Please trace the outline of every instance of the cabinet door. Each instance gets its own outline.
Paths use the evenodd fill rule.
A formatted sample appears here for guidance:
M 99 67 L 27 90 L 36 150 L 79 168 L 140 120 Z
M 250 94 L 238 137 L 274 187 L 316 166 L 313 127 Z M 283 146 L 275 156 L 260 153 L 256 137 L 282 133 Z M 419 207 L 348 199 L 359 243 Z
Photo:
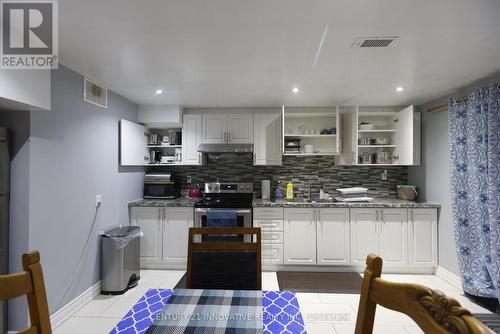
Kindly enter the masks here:
M 188 114 L 190 115 L 184 115 L 183 119 L 182 138 L 182 156 L 183 164 L 190 165 L 201 165 L 201 155 L 198 151 L 198 147 L 201 143 L 202 129 L 201 123 L 202 123 L 202 115 Z
M 149 163 L 149 152 L 147 148 L 148 138 L 148 133 L 146 128 L 139 124 L 124 119 L 120 119 L 120 164 L 123 166 L 141 166 Z
M 284 264 L 316 264 L 316 231 L 315 210 L 310 208 L 286 208 L 284 211 Z
M 384 267 L 404 267 L 408 266 L 408 256 L 407 252 L 408 246 L 407 240 L 408 236 L 407 229 L 407 209 L 385 209 L 379 210 L 380 214 L 379 233 L 379 254 L 382 258 L 384 262 Z
M 162 215 L 163 209 L 154 207 L 135 207 L 131 209 L 131 225 L 140 226 L 141 230 L 144 234 L 140 241 L 140 251 L 141 265 L 159 263 L 162 261 Z
M 373 253 L 377 254 L 378 252 L 377 209 L 363 209 L 359 208 L 350 210 L 351 250 L 351 263 L 357 265 L 366 265 L 366 258 L 368 254 Z
M 204 114 L 202 118 L 203 123 L 202 132 L 202 139 L 203 143 L 227 143 L 227 114 Z
M 394 136 L 394 144 L 397 145 L 394 151 L 394 155 L 398 157 L 398 164 L 403 165 L 420 165 L 420 113 L 415 111 L 413 105 L 412 105 L 398 112 L 397 120 L 398 120 L 397 131 Z
M 166 264 L 179 265 L 183 266 L 182 269 L 186 269 L 188 248 L 188 238 L 189 228 L 193 226 L 193 208 L 187 207 L 188 208 L 180 207 L 179 208 L 173 207 L 164 208 L 165 210 L 163 233 L 163 260 Z
M 410 267 L 432 267 L 437 266 L 437 209 L 430 208 L 432 209 L 409 209 L 409 257 Z
M 349 242 L 350 238 L 349 223 L 349 209 L 345 209 L 319 209 L 317 212 L 317 263 L 321 265 L 342 264 L 350 264 L 350 246 Z
M 253 143 L 253 114 L 249 113 L 243 113 L 241 114 L 229 114 L 227 117 L 227 138 L 228 142 L 233 143 Z
M 282 165 L 281 142 L 281 115 L 279 114 L 274 115 L 262 114 L 254 114 L 254 165 Z
M 262 244 L 261 246 L 262 258 L 262 265 L 274 265 L 283 264 L 283 245 L 281 244 Z

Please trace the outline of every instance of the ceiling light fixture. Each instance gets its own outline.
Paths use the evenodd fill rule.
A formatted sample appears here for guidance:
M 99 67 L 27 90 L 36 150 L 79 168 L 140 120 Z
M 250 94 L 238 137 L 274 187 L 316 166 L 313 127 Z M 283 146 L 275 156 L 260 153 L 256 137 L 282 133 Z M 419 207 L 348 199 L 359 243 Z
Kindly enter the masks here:
M 397 93 L 398 92 L 402 92 L 404 89 L 404 88 L 400 86 L 396 88 Z
M 156 95 L 162 94 L 163 93 L 163 89 L 157 89 L 156 91 Z
M 294 93 L 298 93 L 299 92 L 299 88 L 295 87 L 293 88 L 292 89 L 293 94 Z

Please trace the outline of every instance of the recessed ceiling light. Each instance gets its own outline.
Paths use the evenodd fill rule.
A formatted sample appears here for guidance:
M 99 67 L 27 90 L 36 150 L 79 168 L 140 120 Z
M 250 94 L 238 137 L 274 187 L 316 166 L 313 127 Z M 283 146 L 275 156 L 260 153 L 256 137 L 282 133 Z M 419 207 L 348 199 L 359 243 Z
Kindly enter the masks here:
M 293 89 L 292 87 L 292 92 L 294 93 L 298 93 L 299 92 L 299 88 L 298 87 L 294 87 Z
M 404 88 L 400 86 L 396 88 L 397 93 L 398 92 L 402 92 L 404 89 Z
M 157 89 L 156 92 L 157 96 L 158 95 L 163 93 L 163 89 Z

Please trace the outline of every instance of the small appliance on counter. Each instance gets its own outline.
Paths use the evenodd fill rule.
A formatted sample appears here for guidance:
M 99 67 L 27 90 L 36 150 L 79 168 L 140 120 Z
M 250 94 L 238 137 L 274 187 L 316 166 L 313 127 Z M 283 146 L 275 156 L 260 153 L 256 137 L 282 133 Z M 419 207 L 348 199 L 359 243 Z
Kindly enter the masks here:
M 262 199 L 265 200 L 270 200 L 270 180 L 262 180 L 261 185 L 262 195 Z
M 144 179 L 144 185 L 143 194 L 145 199 L 173 199 L 177 198 L 181 196 L 181 187 L 179 182 L 175 180 L 172 173 L 146 173 Z
M 416 186 L 408 185 L 398 185 L 396 186 L 397 190 L 397 194 L 398 198 L 403 200 L 414 201 L 417 199 L 418 195 L 416 188 Z

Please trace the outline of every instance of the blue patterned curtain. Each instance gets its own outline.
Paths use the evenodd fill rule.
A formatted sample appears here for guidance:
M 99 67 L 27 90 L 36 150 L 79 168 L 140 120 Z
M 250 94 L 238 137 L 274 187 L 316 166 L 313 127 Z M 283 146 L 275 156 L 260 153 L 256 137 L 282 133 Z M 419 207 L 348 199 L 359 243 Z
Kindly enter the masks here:
M 469 94 L 467 101 L 459 103 L 454 99 L 449 100 L 449 120 L 450 169 L 451 179 L 452 207 L 458 258 L 464 291 L 473 295 L 500 299 L 500 164 L 500 143 L 499 139 L 500 123 L 500 83 L 494 83 L 486 87 L 481 88 Z

